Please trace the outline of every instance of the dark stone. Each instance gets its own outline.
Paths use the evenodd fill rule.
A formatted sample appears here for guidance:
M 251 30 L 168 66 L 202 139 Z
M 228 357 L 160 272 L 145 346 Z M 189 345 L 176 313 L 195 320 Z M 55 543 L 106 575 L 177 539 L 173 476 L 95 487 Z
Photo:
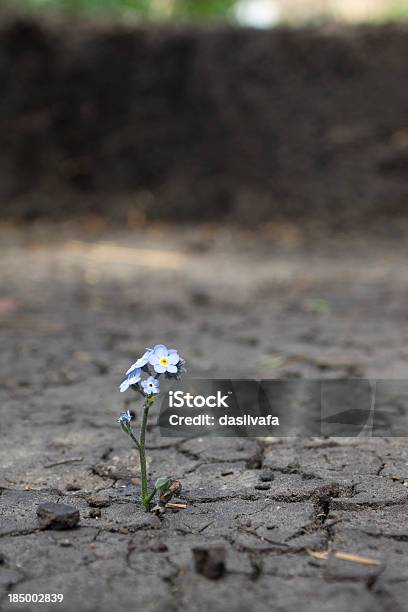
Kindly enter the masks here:
M 270 482 L 274 480 L 274 474 L 272 470 L 270 469 L 267 469 L 263 470 L 260 476 L 260 480 L 263 482 Z
M 225 564 L 226 552 L 224 546 L 212 546 L 207 548 L 197 547 L 192 549 L 195 565 L 196 572 L 208 578 L 209 579 L 216 580 L 222 577 L 225 572 Z
M 66 487 L 66 491 L 77 491 L 81 490 L 81 485 L 80 485 L 74 481 L 75 482 L 67 483 Z
M 150 550 L 153 552 L 164 552 L 168 551 L 168 545 L 163 542 L 159 542 L 153 542 L 150 547 Z
M 207 306 L 211 303 L 211 299 L 209 295 L 204 292 L 200 291 L 193 291 L 191 295 L 191 300 L 195 306 Z
M 37 509 L 37 514 L 41 529 L 70 529 L 76 526 L 80 520 L 79 510 L 73 506 L 61 503 L 47 502 L 39 505 Z
M 272 486 L 268 483 L 262 483 L 255 485 L 255 489 L 258 490 L 269 490 L 271 487 Z
M 90 496 L 87 501 L 89 506 L 93 508 L 102 508 L 110 506 L 110 501 L 109 497 L 95 496 Z

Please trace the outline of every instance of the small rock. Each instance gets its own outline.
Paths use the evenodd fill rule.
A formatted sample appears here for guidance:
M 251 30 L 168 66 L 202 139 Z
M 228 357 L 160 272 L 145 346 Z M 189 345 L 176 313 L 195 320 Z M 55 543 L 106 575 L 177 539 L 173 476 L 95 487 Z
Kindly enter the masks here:
M 222 472 L 221 471 L 221 476 L 225 477 L 226 476 L 235 474 L 233 470 L 226 470 Z
M 89 506 L 95 508 L 102 508 L 110 506 L 110 501 L 109 497 L 95 496 L 90 496 L 87 501 Z
M 274 480 L 274 475 L 273 471 L 269 469 L 264 469 L 266 470 L 263 470 L 260 476 L 260 480 L 263 482 L 270 482 Z
M 201 547 L 197 547 L 192 549 L 195 565 L 196 572 L 208 578 L 209 579 L 216 580 L 222 577 L 225 572 L 225 566 L 226 552 L 224 546 L 212 546 L 207 548 Z
M 78 524 L 80 517 L 78 509 L 71 505 L 60 503 L 47 502 L 39 505 L 37 509 L 37 514 L 41 529 L 69 529 L 74 527 Z
M 59 546 L 64 547 L 71 547 L 73 545 L 71 541 L 67 539 L 64 539 L 59 541 Z
M 191 300 L 194 305 L 199 306 L 206 306 L 210 305 L 211 301 L 211 297 L 206 293 L 202 291 L 193 291 L 191 294 Z
M 101 516 L 101 512 L 100 508 L 91 508 L 89 512 L 89 518 L 100 518 Z
M 237 336 L 236 339 L 239 343 L 249 346 L 256 346 L 259 344 L 259 340 L 257 337 L 249 336 Z
M 77 491 L 81 490 L 81 486 L 77 483 L 74 481 L 75 482 L 67 483 L 66 488 L 65 486 L 66 491 Z
M 168 551 L 168 546 L 163 542 L 153 542 L 150 547 L 150 550 L 153 552 L 164 552 Z
M 255 488 L 257 490 L 269 490 L 271 487 L 272 486 L 268 483 L 262 483 L 255 485 L 254 489 Z

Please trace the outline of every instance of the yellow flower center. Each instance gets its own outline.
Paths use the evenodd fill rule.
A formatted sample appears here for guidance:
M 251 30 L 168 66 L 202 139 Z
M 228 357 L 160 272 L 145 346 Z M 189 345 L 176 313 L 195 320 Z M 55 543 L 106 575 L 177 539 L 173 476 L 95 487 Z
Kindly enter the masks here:
M 169 361 L 167 357 L 163 357 L 161 358 L 160 359 L 160 365 L 167 366 L 169 363 Z

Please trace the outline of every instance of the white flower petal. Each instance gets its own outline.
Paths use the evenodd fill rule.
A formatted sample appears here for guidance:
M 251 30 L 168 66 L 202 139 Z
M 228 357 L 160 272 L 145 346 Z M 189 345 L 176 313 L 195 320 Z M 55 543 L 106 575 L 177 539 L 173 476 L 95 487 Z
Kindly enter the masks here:
M 154 366 L 160 362 L 160 357 L 154 353 L 149 357 L 149 363 Z
M 169 354 L 168 358 L 171 365 L 176 365 L 180 360 L 180 358 L 177 352 L 176 352 Z
M 140 373 L 138 370 L 133 376 L 129 376 L 127 380 L 128 380 L 129 385 L 133 385 L 138 383 L 141 379 Z
M 168 353 L 168 350 L 166 346 L 164 345 L 156 345 L 154 349 L 154 354 L 160 358 L 163 357 L 167 357 Z
M 121 393 L 126 391 L 129 388 L 130 384 L 128 378 L 121 383 L 121 384 L 119 388 Z

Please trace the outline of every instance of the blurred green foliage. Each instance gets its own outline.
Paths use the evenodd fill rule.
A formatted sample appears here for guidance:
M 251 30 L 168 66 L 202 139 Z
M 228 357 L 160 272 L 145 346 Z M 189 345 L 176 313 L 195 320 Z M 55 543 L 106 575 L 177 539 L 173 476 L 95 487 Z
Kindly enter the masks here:
M 133 13 L 147 19 L 202 20 L 214 18 L 227 18 L 232 15 L 231 11 L 237 0 L 13 0 L 0 0 L 0 6 L 14 6 L 51 9 L 70 13 L 81 12 L 98 12 L 128 14 Z
M 186 17 L 198 19 L 206 19 L 214 17 L 224 17 L 230 15 L 235 4 L 236 4 L 235 0 L 176 0 L 174 3 L 175 15 L 181 17 Z
M 391 9 L 386 17 L 395 20 L 408 20 L 408 0 L 396 0 L 394 4 L 392 5 Z

